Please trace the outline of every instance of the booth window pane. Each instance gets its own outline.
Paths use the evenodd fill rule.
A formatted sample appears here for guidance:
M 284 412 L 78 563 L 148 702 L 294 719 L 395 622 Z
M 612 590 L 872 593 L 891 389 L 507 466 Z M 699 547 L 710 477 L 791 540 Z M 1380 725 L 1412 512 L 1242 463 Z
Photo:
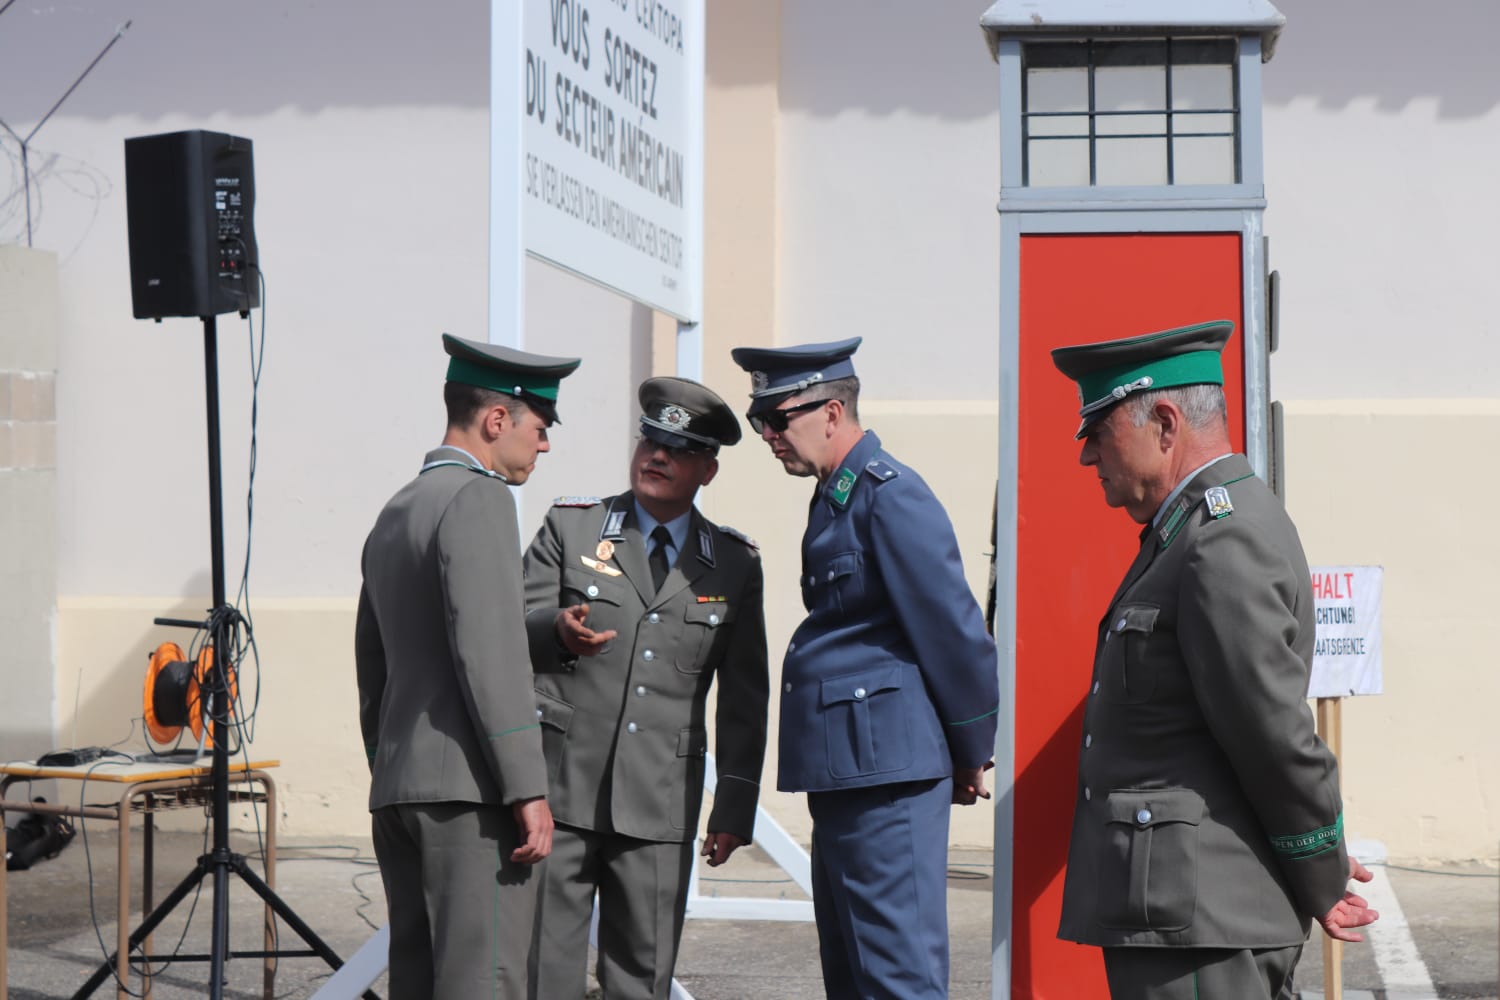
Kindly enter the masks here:
M 1147 135 L 1165 138 L 1167 134 L 1167 117 L 1163 114 L 1140 113 L 1142 114 L 1098 114 L 1095 120 L 1095 131 L 1097 136 Z
M 1096 143 L 1096 184 L 1101 185 L 1145 185 L 1158 186 L 1168 184 L 1167 157 L 1167 143 L 1165 138 L 1101 138 Z
M 1212 137 L 1191 136 L 1173 139 L 1174 155 L 1174 178 L 1176 184 L 1232 184 L 1235 180 L 1233 165 L 1235 157 L 1234 140 L 1232 136 Z
M 1234 77 L 1232 65 L 1173 65 L 1172 73 L 1173 106 L 1175 110 L 1224 109 L 1234 107 Z
M 1029 162 L 1033 186 L 1087 186 L 1090 182 L 1090 148 L 1088 139 L 1038 139 L 1029 143 Z
M 1234 183 L 1238 180 L 1238 144 L 1237 39 L 1227 38 L 1162 39 L 1030 42 L 1023 46 L 1022 141 L 1024 183 L 1029 186 L 1150 185 Z M 1178 155 L 1188 157 L 1179 170 Z

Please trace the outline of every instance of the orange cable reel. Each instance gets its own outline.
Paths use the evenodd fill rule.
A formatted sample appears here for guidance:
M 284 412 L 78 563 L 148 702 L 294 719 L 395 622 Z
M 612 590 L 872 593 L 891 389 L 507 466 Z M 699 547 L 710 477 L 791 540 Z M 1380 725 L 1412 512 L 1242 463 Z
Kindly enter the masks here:
M 206 748 L 213 747 L 211 726 L 205 726 L 202 693 L 203 687 L 211 685 L 210 673 L 213 666 L 213 649 L 207 643 L 201 648 L 195 662 L 188 662 L 184 650 L 174 642 L 164 642 L 149 655 L 143 691 L 144 720 L 149 738 L 160 745 L 178 741 L 184 726 L 188 727 L 196 740 Z M 236 673 L 231 665 L 228 672 L 229 696 L 229 711 L 232 717 L 238 696 Z

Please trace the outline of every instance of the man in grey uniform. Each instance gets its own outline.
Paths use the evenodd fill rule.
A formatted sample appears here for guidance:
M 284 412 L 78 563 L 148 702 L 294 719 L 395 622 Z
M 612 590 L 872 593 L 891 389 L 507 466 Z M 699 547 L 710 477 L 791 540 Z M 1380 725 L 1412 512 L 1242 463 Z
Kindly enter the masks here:
M 1378 917 L 1346 883 L 1372 877 L 1346 850 L 1336 760 L 1318 737 L 1305 699 L 1315 636 L 1310 574 L 1297 533 L 1280 502 L 1229 444 L 1220 356 L 1234 324 L 1222 321 L 1052 351 L 1055 366 L 1078 384 L 1082 406 L 1080 463 L 1097 471 L 1106 502 L 1144 525 L 1140 550 L 1100 622 L 1080 755 L 1080 770 L 1059 937 L 1101 947 L 1114 1000 L 1264 999 L 1293 997 L 1292 973 L 1313 919 L 1342 941 L 1362 940 L 1354 930 Z
M 539 881 L 530 870 L 550 852 L 553 828 L 524 627 L 519 541 L 514 500 L 506 486 L 525 483 L 555 421 L 558 381 L 578 367 L 578 359 L 544 357 L 443 335 L 450 361 L 444 393 L 448 422 L 442 445 L 428 453 L 419 474 L 386 504 L 366 541 L 355 637 L 360 723 L 372 771 L 370 803 L 374 844 L 387 897 L 391 930 L 389 984 L 392 1000 L 500 998 L 519 1000 L 526 995 L 526 959 Z
M 531 996 L 547 1000 L 581 1000 L 585 992 L 590 917 L 596 889 L 599 897 L 599 982 L 609 1000 L 667 1000 L 679 942 L 704 780 L 705 704 L 711 683 L 717 681 L 716 746 L 717 785 L 702 853 L 715 866 L 751 840 L 765 746 L 768 688 L 761 563 L 753 542 L 706 519 L 694 507 L 694 497 L 718 472 L 717 451 L 741 439 L 738 418 L 714 392 L 686 378 L 650 378 L 640 386 L 640 438 L 630 463 L 630 491 L 610 498 L 559 498 L 525 556 L 525 584 L 536 676 L 536 696 L 556 822 L 554 852 L 544 867 L 532 963 Z

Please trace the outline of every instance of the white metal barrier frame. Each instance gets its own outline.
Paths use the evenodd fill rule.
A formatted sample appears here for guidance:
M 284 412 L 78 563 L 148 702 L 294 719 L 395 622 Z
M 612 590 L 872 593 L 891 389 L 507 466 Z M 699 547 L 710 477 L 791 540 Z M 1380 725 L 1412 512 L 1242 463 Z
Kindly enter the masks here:
M 710 896 L 701 895 L 697 863 L 690 879 L 685 912 L 689 919 L 751 920 L 810 922 L 814 920 L 810 856 L 764 808 L 758 806 L 755 821 L 756 845 L 776 863 L 809 898 L 805 900 Z M 314 1000 L 355 1000 L 371 987 L 388 966 L 390 931 L 388 923 L 382 926 L 360 948 L 314 995 Z M 716 766 L 712 754 L 705 756 L 705 792 L 713 795 L 717 782 Z M 671 993 L 672 1000 L 694 1000 L 693 995 L 674 978 Z M 590 945 L 597 945 L 598 909 L 596 905 L 590 930 Z M 693 847 L 696 856 L 699 841 L 695 839 Z

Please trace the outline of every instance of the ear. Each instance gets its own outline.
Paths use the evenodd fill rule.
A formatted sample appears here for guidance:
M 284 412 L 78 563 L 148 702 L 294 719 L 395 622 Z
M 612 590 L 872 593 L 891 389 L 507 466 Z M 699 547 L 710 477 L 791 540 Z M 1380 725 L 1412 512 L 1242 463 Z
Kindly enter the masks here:
M 498 403 L 486 409 L 482 422 L 482 430 L 487 439 L 492 440 L 499 437 L 505 430 L 508 424 L 515 423 L 507 407 L 503 404 Z
M 1151 414 L 1153 421 L 1159 426 L 1159 447 L 1163 452 L 1174 447 L 1184 425 L 1183 413 L 1173 402 L 1161 398 L 1153 405 Z
M 836 398 L 826 399 L 825 434 L 831 437 L 842 423 L 845 411 L 843 402 Z
M 707 462 L 704 473 L 700 480 L 700 487 L 706 487 L 713 481 L 719 469 L 719 461 L 717 457 L 713 457 Z

